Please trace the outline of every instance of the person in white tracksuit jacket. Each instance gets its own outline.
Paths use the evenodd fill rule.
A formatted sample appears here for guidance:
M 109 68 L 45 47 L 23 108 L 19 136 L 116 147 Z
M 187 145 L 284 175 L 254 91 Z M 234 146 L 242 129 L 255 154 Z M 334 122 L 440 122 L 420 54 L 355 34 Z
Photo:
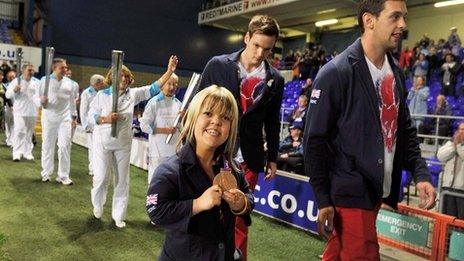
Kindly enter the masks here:
M 78 95 L 76 98 L 75 105 L 76 103 L 76 108 L 79 107 L 80 100 L 79 93 L 80 89 L 79 85 L 76 81 L 72 80 L 72 70 L 67 66 L 66 65 L 65 76 L 72 82 L 73 88 L 74 88 L 78 90 Z M 79 115 L 80 114 L 76 114 L 76 121 L 72 121 L 72 129 L 71 140 L 72 140 L 76 126 L 77 126 L 77 118 Z
M 159 80 L 147 86 L 136 88 L 129 88 L 133 81 L 133 74 L 126 66 L 122 66 L 121 81 L 119 86 L 118 113 L 112 113 L 112 91 L 115 86 L 99 91 L 90 106 L 89 116 L 89 120 L 93 121 L 94 126 L 93 137 L 93 157 L 92 161 L 93 173 L 93 187 L 91 191 L 91 198 L 94 216 L 99 219 L 103 216 L 103 207 L 106 201 L 107 190 L 107 186 L 109 179 L 108 171 L 111 164 L 115 174 L 114 181 L 114 187 L 112 209 L 112 217 L 117 227 L 122 228 L 126 226 L 125 222 L 129 193 L 129 170 L 132 136 L 132 129 L 131 129 L 135 105 L 142 101 L 147 100 L 159 93 L 160 87 L 169 79 L 176 68 L 177 64 L 177 56 L 171 56 L 169 62 L 167 70 Z M 117 138 L 111 137 L 111 122 L 117 121 Z M 105 83 L 110 86 L 112 76 L 111 69 L 106 76 Z
M 75 120 L 77 116 L 76 105 L 76 101 L 79 91 L 70 79 L 64 76 L 67 66 L 66 61 L 60 58 L 53 59 L 53 74 L 50 75 L 50 80 L 48 97 L 44 96 L 45 77 L 42 78 L 40 85 L 41 102 L 43 109 L 41 120 L 42 124 L 42 152 L 41 156 L 42 170 L 41 174 L 43 182 L 48 182 L 54 169 L 54 155 L 56 143 L 58 146 L 58 176 L 56 181 L 64 185 L 71 185 L 73 181 L 69 178 L 70 170 L 70 163 L 72 126 L 76 124 Z
M 10 147 L 14 146 L 13 145 L 13 141 L 14 135 L 13 136 L 14 128 L 14 118 L 13 113 L 14 99 L 10 99 L 11 105 L 10 103 L 6 103 L 4 109 L 5 129 L 6 141 L 6 145 Z M 16 77 L 16 72 L 12 70 L 7 73 L 6 78 L 7 78 L 7 82 L 5 85 L 7 91 L 10 87 L 9 85 Z
M 177 89 L 178 81 L 178 76 L 173 73 L 171 77 L 161 88 L 161 92 L 150 100 L 146 106 L 143 115 L 139 120 L 142 131 L 149 134 L 149 148 L 148 153 L 149 157 L 148 166 L 148 184 L 150 184 L 155 169 L 165 160 L 169 157 L 175 154 L 176 147 L 175 144 L 180 133 L 176 126 L 174 124 L 175 119 L 181 108 L 181 102 L 174 97 Z M 174 134 L 169 144 L 164 143 L 170 133 Z
M 93 74 L 90 79 L 90 86 L 83 91 L 80 98 L 80 105 L 79 107 L 81 123 L 87 135 L 88 158 L 89 162 L 88 169 L 89 167 L 89 175 L 93 175 L 92 162 L 92 151 L 93 153 L 92 145 L 93 143 L 92 138 L 92 134 L 94 126 L 88 118 L 88 114 L 90 107 L 91 103 L 95 97 L 98 91 L 102 90 L 105 86 L 104 81 L 104 76 L 97 74 Z
M 36 121 L 37 114 L 37 110 L 40 105 L 39 90 L 40 81 L 32 76 L 35 72 L 33 64 L 26 64 L 22 66 L 22 72 L 20 85 L 18 85 L 18 78 L 14 79 L 10 84 L 6 94 L 6 98 L 14 100 L 14 107 L 13 114 L 15 125 L 14 123 L 13 136 L 13 151 L 12 156 L 14 161 L 18 161 L 23 157 L 28 160 L 33 160 L 34 158 L 32 154 L 33 147 L 32 138 Z

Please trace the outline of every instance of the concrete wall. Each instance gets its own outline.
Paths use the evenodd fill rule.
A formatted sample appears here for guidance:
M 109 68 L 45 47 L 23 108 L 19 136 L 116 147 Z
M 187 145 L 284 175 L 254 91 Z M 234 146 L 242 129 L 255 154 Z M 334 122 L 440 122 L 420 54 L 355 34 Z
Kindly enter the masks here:
M 430 38 L 436 41 L 441 38 L 447 40 L 450 32 L 450 27 L 455 26 L 458 28 L 458 33 L 460 36 L 462 41 L 464 41 L 464 5 L 457 5 L 452 7 L 436 8 L 419 8 L 410 10 L 407 22 L 409 34 L 408 39 L 402 42 L 405 45 L 413 46 L 415 42 L 419 41 L 424 33 L 427 33 Z

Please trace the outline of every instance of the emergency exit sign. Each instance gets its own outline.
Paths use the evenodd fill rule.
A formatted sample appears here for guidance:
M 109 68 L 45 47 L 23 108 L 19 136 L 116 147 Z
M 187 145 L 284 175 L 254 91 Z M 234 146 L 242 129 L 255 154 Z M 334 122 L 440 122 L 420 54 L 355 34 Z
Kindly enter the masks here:
M 427 247 L 427 243 L 429 228 L 429 222 L 420 219 L 416 217 L 412 217 L 389 211 L 381 209 L 378 214 L 376 222 L 377 232 L 383 236 L 393 239 L 423 247 Z

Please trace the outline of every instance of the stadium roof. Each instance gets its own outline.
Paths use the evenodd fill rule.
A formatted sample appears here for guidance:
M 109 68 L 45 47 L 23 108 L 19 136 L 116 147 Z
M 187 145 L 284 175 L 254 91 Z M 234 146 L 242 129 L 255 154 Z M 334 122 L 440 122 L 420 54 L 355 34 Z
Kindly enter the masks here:
M 245 31 L 248 22 L 253 15 L 258 13 L 271 15 L 278 20 L 284 37 L 291 37 L 317 31 L 314 22 L 329 19 L 338 19 L 338 23 L 318 29 L 330 31 L 342 29 L 351 28 L 357 25 L 356 12 L 356 6 L 359 0 L 243 0 L 241 1 L 232 1 L 233 3 L 223 6 L 210 9 L 199 13 L 198 24 L 205 24 L 236 31 Z M 423 16 L 432 12 L 443 12 L 444 15 L 452 8 L 456 9 L 458 7 L 436 8 L 432 5 L 438 1 L 428 0 L 407 0 L 409 17 Z M 458 9 L 464 9 L 462 5 Z

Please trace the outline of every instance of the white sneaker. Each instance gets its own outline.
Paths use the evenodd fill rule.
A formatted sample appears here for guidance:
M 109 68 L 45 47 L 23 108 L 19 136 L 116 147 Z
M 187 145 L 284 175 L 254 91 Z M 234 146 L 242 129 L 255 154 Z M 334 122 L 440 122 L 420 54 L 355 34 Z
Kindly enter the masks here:
M 116 227 L 120 228 L 124 228 L 126 225 L 127 224 L 123 221 L 114 220 L 116 221 L 115 222 Z
M 100 219 L 101 219 L 103 213 L 103 209 L 98 208 L 94 208 L 93 211 L 93 215 L 94 213 L 95 218 Z
M 34 159 L 33 155 L 28 155 L 23 157 L 27 160 L 34 160 Z
M 61 183 L 63 185 L 67 185 L 65 186 L 72 185 L 73 183 L 73 181 L 72 180 L 68 178 L 62 179 L 58 177 L 56 178 L 56 182 Z
M 42 177 L 42 182 L 49 182 L 50 181 L 50 177 L 46 176 L 44 177 Z

